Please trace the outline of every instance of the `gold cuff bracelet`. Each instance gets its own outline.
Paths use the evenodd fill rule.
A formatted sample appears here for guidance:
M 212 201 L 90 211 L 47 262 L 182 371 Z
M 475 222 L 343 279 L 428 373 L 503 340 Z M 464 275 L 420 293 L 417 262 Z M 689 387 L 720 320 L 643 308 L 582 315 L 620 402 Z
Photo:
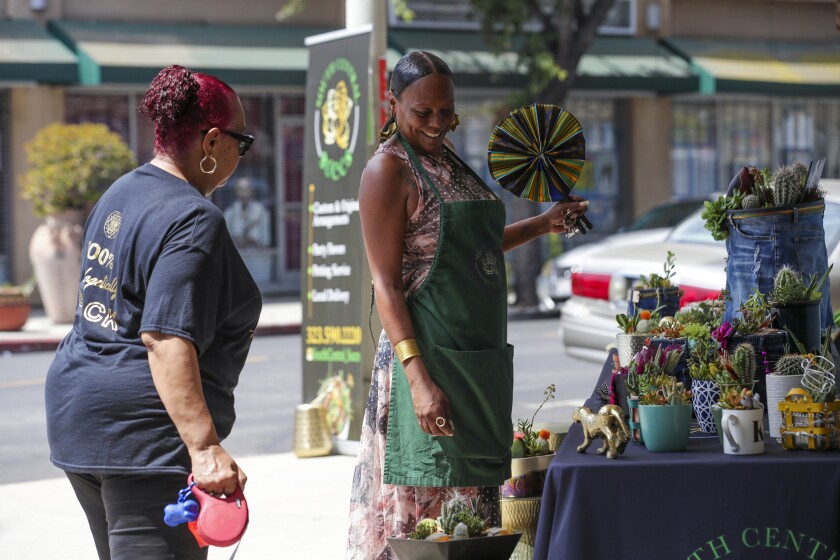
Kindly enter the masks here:
M 394 349 L 400 362 L 403 363 L 407 360 L 412 357 L 421 355 L 415 339 L 406 339 L 395 345 Z

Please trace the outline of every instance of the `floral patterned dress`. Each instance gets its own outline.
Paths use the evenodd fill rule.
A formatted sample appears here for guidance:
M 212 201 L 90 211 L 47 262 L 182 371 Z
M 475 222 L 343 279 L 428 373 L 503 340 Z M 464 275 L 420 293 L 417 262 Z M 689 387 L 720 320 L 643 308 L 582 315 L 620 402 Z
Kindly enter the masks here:
M 438 517 L 442 504 L 457 496 L 480 497 L 484 508 L 484 516 L 493 525 L 500 525 L 499 487 L 414 487 L 383 484 L 383 475 L 390 396 L 393 356 L 392 346 L 383 330 L 380 337 L 372 373 L 372 381 L 362 428 L 360 447 L 352 487 L 347 558 L 351 560 L 387 560 L 393 558 L 385 537 L 411 533 L 419 520 Z M 433 263 L 439 235 L 440 205 L 418 170 L 414 169 L 402 146 L 382 144 L 376 153 L 386 152 L 398 157 L 412 167 L 419 195 L 417 209 L 408 222 L 404 238 L 402 276 L 406 296 L 413 294 L 425 280 Z M 487 199 L 492 198 L 485 188 L 446 151 L 443 157 L 435 158 L 417 151 L 418 158 L 435 185 L 444 202 Z

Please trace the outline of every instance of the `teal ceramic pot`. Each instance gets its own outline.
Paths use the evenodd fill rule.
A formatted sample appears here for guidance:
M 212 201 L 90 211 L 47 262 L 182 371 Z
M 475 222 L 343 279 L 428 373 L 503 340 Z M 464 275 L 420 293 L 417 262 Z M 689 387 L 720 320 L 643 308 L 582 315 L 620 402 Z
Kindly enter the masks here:
M 691 403 L 681 405 L 638 405 L 642 431 L 644 435 L 644 443 L 648 450 L 654 452 L 669 452 L 685 450 L 689 439 L 692 411 Z

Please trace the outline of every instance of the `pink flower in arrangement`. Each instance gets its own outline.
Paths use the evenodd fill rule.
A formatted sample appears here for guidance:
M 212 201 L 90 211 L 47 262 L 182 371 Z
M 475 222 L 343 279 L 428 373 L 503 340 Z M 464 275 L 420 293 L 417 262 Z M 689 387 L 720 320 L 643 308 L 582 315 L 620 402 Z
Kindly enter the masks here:
M 514 431 L 513 435 L 514 439 L 524 440 L 525 439 L 525 435 L 523 432 L 519 431 Z
M 719 327 L 712 331 L 712 337 L 720 343 L 722 349 L 726 349 L 728 344 L 728 338 L 733 334 L 734 330 L 733 326 L 728 322 L 723 322 Z

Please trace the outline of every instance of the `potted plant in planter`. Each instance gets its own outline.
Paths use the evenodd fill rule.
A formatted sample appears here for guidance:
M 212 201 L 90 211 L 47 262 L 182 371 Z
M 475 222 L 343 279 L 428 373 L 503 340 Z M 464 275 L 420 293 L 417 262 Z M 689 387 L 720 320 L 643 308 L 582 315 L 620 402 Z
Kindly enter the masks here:
M 105 125 L 87 123 L 83 124 L 53 124 L 39 131 L 26 147 L 29 169 L 20 179 L 23 197 L 32 201 L 34 214 L 46 218 L 45 224 L 38 227 L 32 237 L 29 251 L 43 305 L 48 317 L 55 323 L 72 322 L 76 309 L 81 251 L 82 225 L 88 211 L 112 182 L 136 166 L 134 155 L 119 135 L 109 130 Z
M 616 314 L 616 321 L 622 332 L 615 335 L 620 367 L 628 366 L 634 355 L 642 349 L 649 337 L 654 326 L 658 321 L 658 315 L 659 309 L 650 310 L 637 308 L 633 314 Z
M 688 362 L 689 374 L 692 379 L 691 391 L 694 413 L 702 432 L 713 434 L 717 433 L 711 410 L 712 406 L 718 402 L 720 394 L 720 383 L 727 383 L 731 381 L 731 377 L 720 361 L 720 344 L 711 334 L 709 326 L 696 323 L 689 323 L 684 330 L 688 339 L 689 353 Z
M 552 435 L 549 429 L 534 429 L 534 421 L 538 413 L 548 400 L 554 399 L 555 385 L 551 384 L 544 390 L 544 399 L 529 420 L 518 420 L 513 432 L 514 438 L 511 448 L 511 477 L 500 488 L 500 499 L 502 526 L 522 532 L 522 538 L 517 547 L 517 557 L 528 557 L 532 556 L 541 503 L 542 492 L 548 467 L 554 457 L 550 442 Z
M 663 317 L 672 317 L 678 312 L 681 293 L 679 287 L 674 285 L 672 281 L 675 275 L 675 261 L 673 252 L 668 250 L 663 268 L 663 276 L 656 273 L 648 275 L 641 275 L 632 287 L 628 304 L 628 316 L 634 315 L 637 309 L 660 310 Z
M 639 412 L 639 407 L 642 396 L 651 390 L 664 384 L 679 362 L 683 353 L 683 349 L 679 344 L 668 347 L 659 347 L 655 349 L 647 347 L 638 353 L 628 367 L 625 383 L 628 393 L 628 405 L 630 416 L 629 426 L 634 443 L 644 443 L 644 435 Z
M 719 357 L 723 370 L 718 375 L 717 381 L 720 388 L 720 396 L 718 402 L 712 408 L 712 414 L 718 434 L 722 443 L 723 433 L 721 426 L 722 410 L 727 407 L 727 399 L 731 399 L 733 392 L 738 393 L 745 389 L 750 391 L 751 396 L 756 384 L 755 378 L 757 369 L 754 347 L 748 343 L 741 343 L 732 351 L 728 349 L 721 349 Z
M 764 437 L 763 418 L 764 408 L 758 397 L 752 390 L 745 387 L 730 387 L 722 391 L 721 398 L 719 403 L 722 409 L 721 430 L 724 453 L 731 455 L 750 455 L 763 453 L 764 447 Z
M 474 558 L 484 558 L 490 560 L 505 560 L 511 557 L 522 533 L 499 527 L 488 528 L 488 521 L 481 516 L 482 509 L 477 498 L 456 497 L 441 506 L 439 517 L 420 520 L 411 535 L 386 537 L 393 551 L 401 560 L 466 560 Z
M 0 285 L 0 331 L 13 331 L 20 330 L 25 324 L 28 319 L 30 312 L 30 297 L 35 285 L 35 279 L 33 277 L 25 283 L 17 286 L 9 285 Z
M 787 332 L 772 327 L 772 321 L 771 308 L 764 295 L 756 289 L 743 303 L 740 310 L 741 315 L 730 321 L 723 321 L 718 328 L 713 331 L 713 335 L 720 344 L 722 350 L 734 348 L 744 343 L 750 344 L 755 349 L 756 365 L 756 386 L 752 388 L 761 395 L 766 393 L 764 376 L 767 369 L 764 364 L 765 360 L 771 365 L 787 352 L 789 344 Z
M 804 346 L 807 352 L 817 353 L 821 348 L 821 339 L 822 325 L 820 317 L 820 306 L 822 298 L 821 289 L 834 265 L 830 265 L 821 275 L 811 275 L 810 279 L 806 282 L 800 273 L 788 266 L 784 266 L 775 274 L 773 287 L 768 295 L 768 302 L 775 314 L 775 321 L 778 328 L 791 332 Z
M 681 451 L 686 448 L 690 432 L 692 407 L 691 406 L 691 392 L 685 389 L 683 384 L 671 376 L 665 376 L 664 382 L 651 389 L 641 396 L 639 403 L 639 414 L 641 422 L 641 428 L 645 438 L 645 445 L 648 450 L 654 452 L 662 452 Z
M 817 183 L 823 166 L 798 162 L 781 167 L 772 173 L 752 167 L 743 167 L 731 183 L 725 195 L 712 202 L 706 202 L 702 216 L 706 221 L 705 227 L 711 231 L 714 239 L 725 239 L 728 256 L 726 271 L 726 290 L 730 297 L 725 306 L 724 320 L 731 321 L 737 317 L 742 304 L 755 289 L 766 295 L 772 287 L 774 276 L 783 264 L 801 266 L 798 272 L 806 276 L 822 274 L 828 267 L 823 221 L 825 209 L 824 196 Z M 824 290 L 821 301 L 821 326 L 828 326 L 831 322 L 828 290 Z M 797 255 L 807 255 L 811 257 L 800 262 Z

